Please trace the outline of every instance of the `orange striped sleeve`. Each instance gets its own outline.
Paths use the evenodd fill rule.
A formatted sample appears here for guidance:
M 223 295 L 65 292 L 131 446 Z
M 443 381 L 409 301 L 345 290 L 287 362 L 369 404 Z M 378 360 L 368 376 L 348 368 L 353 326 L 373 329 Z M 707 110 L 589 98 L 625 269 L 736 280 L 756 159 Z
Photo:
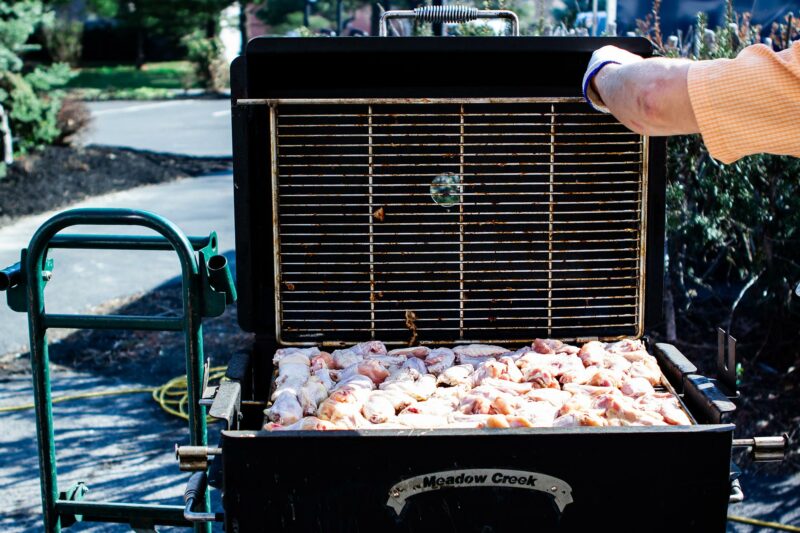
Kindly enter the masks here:
M 692 64 L 688 72 L 688 88 L 690 100 L 702 136 L 711 156 L 724 163 L 731 163 L 744 156 L 759 153 L 767 153 L 800 157 L 800 42 L 796 42 L 789 48 L 777 53 L 762 44 L 752 45 L 741 51 L 736 58 L 699 61 Z

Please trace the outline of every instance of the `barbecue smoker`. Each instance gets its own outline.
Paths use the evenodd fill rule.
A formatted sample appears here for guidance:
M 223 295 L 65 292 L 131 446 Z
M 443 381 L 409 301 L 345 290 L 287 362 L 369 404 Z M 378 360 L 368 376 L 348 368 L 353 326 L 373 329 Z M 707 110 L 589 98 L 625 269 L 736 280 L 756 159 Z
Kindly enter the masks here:
M 375 338 L 396 346 L 498 343 L 514 349 L 542 336 L 574 341 L 639 338 L 660 319 L 664 266 L 665 142 L 632 133 L 609 116 L 594 112 L 580 97 L 581 74 L 593 50 L 610 43 L 647 57 L 653 52 L 647 40 L 632 38 L 478 38 L 254 39 L 231 67 L 239 321 L 243 329 L 256 334 L 252 351 L 231 356 L 225 381 L 215 388 L 205 384 L 199 318 L 216 314 L 235 297 L 214 237 L 189 239 L 157 216 L 125 211 L 69 212 L 53 219 L 35 235 L 16 270 L 8 270 L 9 303 L 30 315 L 46 528 L 52 532 L 77 520 L 116 521 L 144 528 L 158 524 L 193 525 L 199 532 L 222 520 L 227 531 L 510 531 L 524 527 L 538 531 L 724 531 L 728 503 L 743 498 L 731 460 L 731 446 L 749 446 L 757 459 L 781 458 L 784 439 L 732 439 L 735 384 L 733 341 L 720 334 L 721 380 L 708 380 L 671 345 L 647 343 L 666 377 L 662 388 L 679 395 L 694 425 L 656 427 L 396 430 L 307 432 L 261 432 L 273 374 L 272 355 L 279 346 L 343 346 Z M 45 329 L 64 326 L 183 330 L 187 335 L 191 444 L 177 449 L 180 469 L 192 472 L 183 507 L 84 502 L 82 486 L 57 492 Z M 184 270 L 184 318 L 63 317 L 44 313 L 43 289 L 52 266 L 46 258 L 47 247 L 175 248 Z M 65 226 L 87 223 L 144 225 L 161 233 L 162 238 L 55 236 Z M 514 14 L 452 7 L 386 13 L 383 24 L 405 16 L 433 22 L 462 21 L 484 15 L 509 19 L 517 32 Z M 224 513 L 209 513 L 207 486 L 221 490 Z M 204 410 L 224 423 L 224 431 L 207 439 Z
M 222 489 L 226 528 L 231 531 L 508 531 L 526 524 L 538 531 L 586 531 L 611 522 L 615 530 L 724 531 L 728 502 L 741 496 L 731 464 L 733 402 L 671 345 L 650 344 L 668 380 L 663 388 L 679 393 L 696 422 L 694 426 L 560 429 L 259 432 L 273 371 L 271 357 L 277 347 L 313 345 L 339 347 L 375 338 L 391 344 L 449 345 L 474 342 L 519 346 L 542 336 L 576 341 L 639 338 L 660 319 L 664 269 L 665 141 L 635 135 L 611 117 L 594 112 L 580 97 L 580 80 L 592 51 L 609 43 L 649 57 L 652 45 L 639 38 L 498 38 L 254 39 L 232 66 L 234 158 L 240 326 L 256 334 L 253 353 L 235 357 L 238 379 L 222 386 L 213 401 L 212 413 L 227 419 L 218 450 L 194 450 L 186 462 L 202 468 L 211 456 L 211 484 Z M 383 22 L 402 17 L 444 21 L 479 17 L 477 10 L 455 10 L 444 16 L 435 7 L 384 15 Z M 516 19 L 506 12 L 490 12 L 493 18 L 509 17 L 516 32 Z

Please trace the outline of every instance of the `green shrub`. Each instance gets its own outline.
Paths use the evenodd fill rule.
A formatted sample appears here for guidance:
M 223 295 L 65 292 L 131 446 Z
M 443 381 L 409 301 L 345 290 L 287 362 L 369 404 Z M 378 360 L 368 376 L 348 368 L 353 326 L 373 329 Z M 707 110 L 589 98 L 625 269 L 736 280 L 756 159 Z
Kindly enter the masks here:
M 53 24 L 44 26 L 43 33 L 48 51 L 52 59 L 57 62 L 66 63 L 73 66 L 77 66 L 81 56 L 82 50 L 82 41 L 84 26 L 82 22 L 74 20 L 57 19 Z
M 52 23 L 52 15 L 44 10 L 41 2 L 33 0 L 10 2 L 0 0 L 0 102 L 7 111 L 12 133 L 15 139 L 15 148 L 18 153 L 24 153 L 53 142 L 59 135 L 57 117 L 61 104 L 62 92 L 56 89 L 68 81 L 71 75 L 68 65 L 58 64 L 48 67 L 39 67 L 27 72 L 23 71 L 24 63 L 20 55 L 33 48 L 26 41 L 39 25 Z
M 228 74 L 228 66 L 223 53 L 223 46 L 221 41 L 218 37 L 208 38 L 200 29 L 185 36 L 181 41 L 187 50 L 187 57 L 195 66 L 197 77 L 207 89 L 218 92 L 223 90 L 229 85 Z
M 61 101 L 57 95 L 47 97 L 37 94 L 32 85 L 26 78 L 17 73 L 7 72 L 0 77 L 0 99 L 9 110 L 9 117 L 12 133 L 16 142 L 15 147 L 18 152 L 25 153 L 40 146 L 52 143 L 59 134 L 56 120 Z

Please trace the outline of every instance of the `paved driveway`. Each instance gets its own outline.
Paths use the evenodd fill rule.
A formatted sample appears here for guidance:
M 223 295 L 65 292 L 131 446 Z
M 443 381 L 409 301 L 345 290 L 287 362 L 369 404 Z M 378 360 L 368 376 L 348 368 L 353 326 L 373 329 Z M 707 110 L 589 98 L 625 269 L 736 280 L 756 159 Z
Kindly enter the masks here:
M 231 146 L 230 103 L 228 99 L 189 99 L 152 102 L 122 101 L 88 103 L 93 119 L 92 129 L 83 142 L 89 144 L 114 145 L 154 151 L 200 156 L 230 156 L 232 152 Z

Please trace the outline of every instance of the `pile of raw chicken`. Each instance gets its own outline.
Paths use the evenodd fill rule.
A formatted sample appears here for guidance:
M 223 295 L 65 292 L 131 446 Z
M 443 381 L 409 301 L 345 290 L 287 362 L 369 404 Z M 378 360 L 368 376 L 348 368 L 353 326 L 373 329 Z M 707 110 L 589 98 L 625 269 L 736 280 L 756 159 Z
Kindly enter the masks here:
M 410 347 L 388 351 L 381 341 L 372 341 L 327 353 L 315 347 L 278 349 L 273 360 L 278 371 L 264 429 L 272 430 L 397 429 L 408 428 L 481 428 L 650 425 L 690 425 L 690 421 L 673 394 L 654 390 L 662 381 L 662 374 L 655 359 L 639 340 L 622 340 L 614 343 L 588 342 L 580 348 L 554 340 L 537 339 L 532 346 L 513 351 L 497 346 L 474 344 L 446 348 Z

